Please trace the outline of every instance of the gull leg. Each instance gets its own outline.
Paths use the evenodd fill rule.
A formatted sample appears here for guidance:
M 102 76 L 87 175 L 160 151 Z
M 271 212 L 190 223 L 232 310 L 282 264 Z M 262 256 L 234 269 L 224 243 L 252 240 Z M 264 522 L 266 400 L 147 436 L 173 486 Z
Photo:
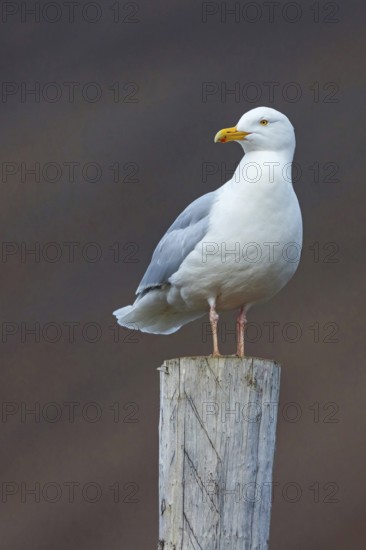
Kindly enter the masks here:
M 245 307 L 243 306 L 239 309 L 239 313 L 236 321 L 237 343 L 237 351 L 236 355 L 241 358 L 244 357 L 244 335 L 246 319 Z
M 219 316 L 216 311 L 215 307 L 215 303 L 211 303 L 210 305 L 210 309 L 209 316 L 211 327 L 213 338 L 213 351 L 212 355 L 213 357 L 217 357 L 221 356 L 218 346 L 218 340 L 217 329 Z

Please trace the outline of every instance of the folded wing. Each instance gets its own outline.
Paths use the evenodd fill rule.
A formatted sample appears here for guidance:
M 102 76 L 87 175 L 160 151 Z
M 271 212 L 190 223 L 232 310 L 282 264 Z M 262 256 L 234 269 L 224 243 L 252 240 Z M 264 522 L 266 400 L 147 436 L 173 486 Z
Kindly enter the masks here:
M 209 215 L 213 204 L 218 196 L 216 190 L 200 197 L 193 202 L 181 213 L 162 238 L 158 244 L 153 254 L 150 264 L 147 269 L 136 292 L 137 295 L 144 294 L 154 288 L 160 287 L 169 282 L 169 278 L 176 272 L 183 261 L 196 245 L 205 235 L 207 231 L 209 222 Z

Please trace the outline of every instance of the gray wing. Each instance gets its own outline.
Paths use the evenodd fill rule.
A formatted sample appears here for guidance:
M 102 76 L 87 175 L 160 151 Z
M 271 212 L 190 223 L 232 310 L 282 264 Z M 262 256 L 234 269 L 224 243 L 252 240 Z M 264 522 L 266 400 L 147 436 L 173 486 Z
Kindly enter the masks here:
M 193 201 L 178 217 L 165 234 L 158 244 L 153 254 L 151 262 L 146 271 L 136 292 L 138 294 L 145 292 L 155 287 L 159 287 L 168 282 L 170 277 L 176 272 L 183 261 L 186 257 L 195 247 L 198 242 L 203 238 L 207 231 L 209 220 L 209 214 L 213 204 L 217 196 L 217 192 L 215 191 L 206 194 Z

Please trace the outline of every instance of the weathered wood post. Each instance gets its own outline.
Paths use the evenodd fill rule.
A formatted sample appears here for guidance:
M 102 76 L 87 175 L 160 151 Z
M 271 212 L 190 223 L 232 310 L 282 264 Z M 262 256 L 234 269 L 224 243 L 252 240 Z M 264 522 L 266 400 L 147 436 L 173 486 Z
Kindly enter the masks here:
M 159 550 L 268 550 L 269 540 L 273 464 L 280 379 L 280 366 L 273 361 L 251 357 L 241 358 L 224 356 L 219 358 L 205 357 L 189 357 L 167 360 L 160 369 L 159 484 Z

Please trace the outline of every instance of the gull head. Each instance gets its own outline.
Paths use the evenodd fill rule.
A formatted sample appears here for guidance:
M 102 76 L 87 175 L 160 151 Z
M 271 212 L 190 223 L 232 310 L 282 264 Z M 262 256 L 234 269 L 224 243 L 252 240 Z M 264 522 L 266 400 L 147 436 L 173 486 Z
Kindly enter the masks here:
M 264 107 L 258 107 L 249 111 L 242 116 L 235 127 L 227 128 L 219 131 L 215 137 L 215 142 L 238 141 L 246 153 L 253 151 L 284 151 L 293 154 L 295 147 L 295 138 L 294 129 L 288 118 L 280 112 L 272 108 Z

